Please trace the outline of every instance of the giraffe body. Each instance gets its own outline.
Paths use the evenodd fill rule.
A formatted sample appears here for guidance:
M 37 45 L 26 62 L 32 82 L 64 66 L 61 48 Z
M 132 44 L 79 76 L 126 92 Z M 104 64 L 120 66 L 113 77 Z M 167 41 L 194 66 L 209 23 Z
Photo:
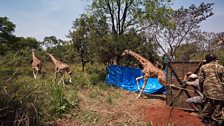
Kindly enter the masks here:
M 158 78 L 158 80 L 161 84 L 165 86 L 166 84 L 165 76 L 164 75 L 163 71 L 152 64 L 151 62 L 140 55 L 130 50 L 125 50 L 122 54 L 122 56 L 127 55 L 133 56 L 136 60 L 140 62 L 140 63 L 143 67 L 142 71 L 143 75 L 143 76 L 136 78 L 137 85 L 140 92 L 137 98 L 141 97 L 141 95 L 144 89 L 149 78 Z M 139 79 L 142 79 L 140 78 L 144 78 L 144 83 L 142 89 L 140 89 L 138 82 Z
M 55 66 L 55 80 L 57 77 L 57 73 L 60 73 L 61 74 L 61 78 L 58 83 L 58 84 L 62 82 L 64 85 L 64 78 L 66 71 L 69 75 L 69 79 L 70 77 L 69 82 L 72 82 L 71 77 L 72 72 L 69 67 L 69 65 L 58 60 L 51 54 L 48 54 L 53 62 Z
M 32 49 L 32 63 L 33 75 L 36 80 L 38 73 L 41 73 L 42 64 L 41 60 L 39 60 L 35 55 L 35 51 L 34 53 L 35 49 Z

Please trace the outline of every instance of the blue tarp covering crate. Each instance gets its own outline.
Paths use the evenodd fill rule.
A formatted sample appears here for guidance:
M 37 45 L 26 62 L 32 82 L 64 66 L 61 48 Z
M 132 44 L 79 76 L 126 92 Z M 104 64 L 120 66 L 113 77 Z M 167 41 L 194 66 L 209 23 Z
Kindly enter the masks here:
M 108 74 L 106 78 L 107 83 L 114 86 L 127 90 L 134 92 L 138 91 L 138 88 L 136 82 L 136 78 L 141 76 L 143 75 L 141 69 L 134 68 L 130 67 L 126 67 L 115 65 L 110 65 L 112 66 L 108 66 Z M 165 94 L 166 90 L 166 88 L 162 85 L 159 83 L 157 78 L 150 78 L 148 81 L 146 86 L 143 92 L 143 93 L 148 94 Z M 140 86 L 141 88 L 145 80 L 141 79 L 138 81 Z

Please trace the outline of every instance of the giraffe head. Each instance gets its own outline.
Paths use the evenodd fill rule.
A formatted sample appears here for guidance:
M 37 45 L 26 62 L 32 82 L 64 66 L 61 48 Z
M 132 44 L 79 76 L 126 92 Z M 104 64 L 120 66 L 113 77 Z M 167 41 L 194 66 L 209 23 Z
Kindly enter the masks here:
M 33 48 L 30 50 L 35 51 L 35 49 Z
M 131 51 L 127 49 L 125 50 L 124 50 L 122 54 L 121 55 L 121 56 L 128 55 L 130 52 Z

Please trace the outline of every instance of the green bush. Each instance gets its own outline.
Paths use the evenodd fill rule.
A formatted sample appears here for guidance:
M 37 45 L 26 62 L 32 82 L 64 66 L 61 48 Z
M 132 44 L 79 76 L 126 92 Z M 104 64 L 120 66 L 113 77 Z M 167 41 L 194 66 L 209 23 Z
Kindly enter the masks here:
M 56 84 L 52 86 L 50 90 L 51 94 L 50 108 L 51 114 L 51 115 L 55 115 L 59 117 L 60 117 L 64 116 L 62 115 L 69 112 L 73 109 L 75 108 L 78 109 L 78 100 L 77 95 L 75 98 L 71 99 L 70 100 L 65 97 L 64 93 L 64 89 L 62 85 L 58 85 Z M 73 101 L 70 101 L 71 100 Z
M 65 115 L 73 110 L 79 110 L 79 101 L 77 93 L 73 90 L 67 89 L 65 93 L 64 89 L 66 88 L 60 85 L 54 84 L 54 81 L 52 81 L 52 78 L 44 79 L 40 79 L 34 80 L 30 75 L 30 77 L 26 75 L 22 74 L 22 75 L 17 76 L 10 81 L 6 83 L 5 81 L 1 81 L 0 88 L 0 125 L 30 125 L 34 126 L 37 125 L 44 125 L 50 121 L 52 121 L 60 117 L 67 116 Z
M 33 125 L 33 126 L 37 125 L 41 125 L 42 121 L 41 120 L 41 116 L 38 115 L 42 111 L 40 107 L 37 102 L 39 98 L 38 99 L 39 94 L 36 90 L 36 86 L 31 86 L 23 85 L 15 83 L 1 83 L 0 86 L 1 87 L 0 94 L 0 125 Z
M 81 89 L 89 87 L 90 85 L 89 75 L 85 73 L 81 72 L 79 73 L 75 73 L 76 75 L 74 79 L 75 81 L 76 88 L 78 89 L 82 88 Z
M 224 66 L 224 56 L 223 55 L 219 57 L 219 64 L 220 64 Z
M 14 71 L 12 67 L 10 67 L 0 66 L 0 81 L 2 82 L 9 78 L 11 77 L 9 75 L 13 74 Z

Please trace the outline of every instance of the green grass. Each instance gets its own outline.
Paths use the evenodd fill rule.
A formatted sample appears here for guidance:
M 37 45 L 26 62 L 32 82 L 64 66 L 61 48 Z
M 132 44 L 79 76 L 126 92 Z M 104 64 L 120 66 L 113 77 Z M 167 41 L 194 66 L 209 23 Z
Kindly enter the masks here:
M 106 74 L 104 66 L 100 65 L 87 65 L 85 71 L 86 72 L 82 72 L 81 65 L 77 64 L 71 65 L 73 71 L 72 78 L 72 83 L 68 83 L 68 76 L 66 75 L 65 81 L 65 85 L 57 84 L 58 79 L 54 82 L 54 69 L 51 63 L 46 62 L 44 66 L 42 73 L 37 79 L 33 79 L 32 70 L 30 65 L 19 67 L 11 68 L 5 64 L 0 67 L 0 72 L 2 76 L 0 79 L 2 80 L 10 78 L 11 73 L 12 75 L 17 68 L 19 70 L 15 75 L 10 82 L 6 83 L 0 83 L 1 90 L 0 91 L 0 115 L 5 117 L 0 118 L 0 125 L 10 125 L 5 123 L 10 121 L 12 125 L 17 121 L 25 118 L 25 117 L 29 119 L 30 125 L 47 125 L 51 122 L 61 119 L 66 119 L 77 120 L 83 125 L 96 125 L 101 123 L 105 124 L 104 121 L 105 119 L 109 120 L 117 116 L 112 114 L 109 110 L 113 108 L 113 106 L 118 105 L 119 100 L 121 100 L 124 96 L 121 91 L 114 87 L 106 84 L 105 80 Z M 144 122 L 133 122 L 125 117 L 124 122 L 115 122 L 115 125 L 135 125 L 144 126 L 149 125 Z M 15 115 L 28 115 L 23 117 L 22 116 L 15 119 Z M 105 107 L 105 110 L 101 111 L 98 106 Z M 22 122 L 24 125 L 29 122 Z M 120 116 L 124 113 L 118 113 Z M 92 107 L 92 109 L 88 109 L 88 107 Z M 104 115 L 109 115 L 108 118 Z M 3 111 L 1 110 L 7 108 Z
M 0 110 L 4 108 L 11 108 L 13 112 L 9 109 L 5 109 L 5 111 L 0 111 L 1 117 L 9 119 L 9 120 L 1 120 L 3 125 L 5 122 L 10 120 L 13 124 L 16 120 L 12 118 L 17 114 L 18 109 L 21 109 L 25 116 L 26 112 L 33 108 L 32 112 L 29 113 L 29 117 L 31 122 L 36 123 L 35 125 L 41 125 L 59 118 L 75 118 L 80 111 L 79 106 L 79 98 L 78 94 L 79 90 L 91 89 L 91 94 L 90 92 L 89 97 L 93 99 L 97 97 L 98 93 L 107 88 L 106 84 L 103 81 L 101 75 L 95 74 L 93 73 L 100 73 L 100 68 L 95 66 L 90 66 L 86 67 L 86 72 L 82 72 L 80 65 L 71 65 L 73 72 L 72 79 L 74 83 L 68 83 L 68 77 L 66 74 L 65 86 L 59 85 L 57 83 L 58 79 L 54 82 L 54 73 L 53 68 L 51 63 L 45 63 L 41 76 L 39 76 L 37 80 L 33 79 L 32 70 L 30 66 L 22 67 L 16 67 L 13 68 L 6 64 L 1 65 L 0 69 L 1 79 L 0 77 L 1 83 L 0 87 L 5 87 L 0 89 Z M 90 111 L 86 111 L 80 116 L 83 121 L 88 121 L 92 122 L 97 121 L 100 117 L 95 113 Z M 7 79 L 11 77 L 15 70 L 15 68 L 19 70 L 11 81 L 7 83 L 2 83 Z M 20 117 L 21 119 L 24 117 Z

